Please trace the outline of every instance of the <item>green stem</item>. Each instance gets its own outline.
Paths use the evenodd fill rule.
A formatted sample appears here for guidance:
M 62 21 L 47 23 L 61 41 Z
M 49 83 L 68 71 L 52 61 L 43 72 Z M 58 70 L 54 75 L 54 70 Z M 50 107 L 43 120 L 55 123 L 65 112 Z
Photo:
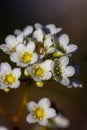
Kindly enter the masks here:
M 14 119 L 15 123 L 16 121 L 17 126 L 19 126 L 24 112 L 25 110 L 25 108 L 29 98 L 29 94 L 30 88 L 29 86 L 26 86 L 24 93 L 23 98 L 18 111 L 15 118 Z

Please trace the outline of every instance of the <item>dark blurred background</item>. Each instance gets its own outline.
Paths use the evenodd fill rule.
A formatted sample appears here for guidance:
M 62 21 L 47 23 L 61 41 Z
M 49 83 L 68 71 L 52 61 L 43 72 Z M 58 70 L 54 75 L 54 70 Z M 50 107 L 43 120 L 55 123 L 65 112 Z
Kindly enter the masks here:
M 73 55 L 73 59 L 74 63 L 80 65 L 81 69 L 80 75 L 79 78 L 83 84 L 83 88 L 74 88 L 68 89 L 65 87 L 54 82 L 55 81 L 47 82 L 43 88 L 38 88 L 34 86 L 31 91 L 30 98 L 29 100 L 34 100 L 38 101 L 41 98 L 46 96 L 47 97 L 56 102 L 56 106 L 63 111 L 66 117 L 70 119 L 71 124 L 69 128 L 65 130 L 87 130 L 87 78 L 87 28 L 87 0 L 42 0 L 44 1 L 38 0 L 0 0 L 0 42 L 3 43 L 4 39 L 8 34 L 12 34 L 14 30 L 15 29 L 17 28 L 21 29 L 28 25 L 34 25 L 34 23 L 38 22 L 44 25 L 51 23 L 54 23 L 57 27 L 61 27 L 63 28 L 63 32 L 68 34 L 70 37 L 70 41 L 78 45 L 79 49 L 78 48 L 78 52 Z M 12 90 L 8 93 L 6 93 L 2 91 L 0 91 L 0 104 L 1 104 L 6 107 L 9 111 L 16 112 L 21 100 L 23 93 L 24 87 L 20 87 L 20 88 L 16 90 Z M 0 125 L 5 125 L 11 129 L 9 130 L 12 130 L 13 124 L 6 118 L 2 115 L 0 115 Z M 25 115 L 24 116 L 22 121 L 21 130 L 28 129 L 28 125 L 25 121 Z M 9 60 L 7 56 L 5 56 L 3 52 L 0 52 L 0 62 L 4 61 Z M 25 114 L 27 113 L 27 111 L 26 110 Z

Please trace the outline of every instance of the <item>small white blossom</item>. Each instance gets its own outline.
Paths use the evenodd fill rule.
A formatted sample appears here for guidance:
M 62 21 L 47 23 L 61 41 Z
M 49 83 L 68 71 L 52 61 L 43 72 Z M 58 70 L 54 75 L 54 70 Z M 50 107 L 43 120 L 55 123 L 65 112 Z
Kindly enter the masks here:
M 49 31 L 51 35 L 52 33 L 52 35 L 57 33 L 61 31 L 63 29 L 61 28 L 55 28 L 57 27 L 53 24 L 47 24 L 49 25 L 45 25 L 45 29 L 46 27 Z M 39 23 L 37 23 L 33 26 L 35 26 L 35 29 L 39 29 L 42 28 L 43 30 L 44 26 L 43 26 Z
M 6 127 L 2 126 L 0 126 L 0 130 L 8 130 Z
M 78 46 L 74 44 L 69 44 L 69 36 L 65 34 L 61 34 L 63 35 L 60 35 L 57 41 L 53 43 L 55 43 L 56 50 L 56 54 L 55 52 L 56 56 L 59 55 L 57 56 L 69 55 L 73 52 L 77 50 L 78 48 Z
M 65 117 L 61 114 L 57 114 L 57 116 L 52 119 L 52 123 L 49 124 L 50 127 L 57 128 L 66 128 L 70 125 L 70 121 Z
M 40 54 L 40 58 L 42 58 L 47 54 L 53 53 L 55 49 L 54 46 L 54 42 L 52 40 L 52 36 L 50 35 L 46 35 L 40 28 L 38 29 L 35 31 L 34 30 L 33 37 L 34 38 L 37 40 L 37 44 L 36 44 L 38 48 L 39 51 L 37 52 Z
M 35 81 L 49 80 L 52 76 L 52 75 L 51 71 L 50 73 L 51 69 L 52 60 L 48 60 L 44 61 L 45 62 L 35 64 L 27 68 L 27 71 L 29 74 L 33 79 Z
M 15 29 L 14 32 L 14 34 L 18 36 L 19 35 L 22 33 L 24 37 L 26 37 L 30 35 L 33 31 L 33 26 L 29 25 L 27 26 L 23 29 L 23 31 L 19 29 Z
M 0 49 L 2 50 L 7 54 L 12 54 L 10 53 L 15 52 L 15 47 L 16 49 L 17 44 L 21 43 L 23 40 L 23 34 L 22 33 L 16 37 L 13 35 L 8 35 L 5 39 L 5 43 L 7 44 L 4 44 L 0 45 Z
M 82 86 L 83 86 L 79 80 L 74 78 L 75 79 L 72 79 L 69 85 L 69 86 L 66 87 L 71 88 L 73 88 L 71 87 L 78 88 L 76 87 L 82 88 Z
M 30 112 L 31 113 L 27 115 L 26 120 L 28 123 L 36 123 L 36 122 L 40 124 L 41 125 L 42 125 L 46 126 L 48 123 L 48 119 L 50 119 L 56 116 L 56 112 L 55 109 L 54 109 L 50 107 L 51 105 L 51 103 L 49 99 L 47 98 L 42 98 L 37 104 L 33 101 L 32 101 L 27 104 L 27 108 Z
M 61 28 L 55 28 L 57 27 L 53 24 L 49 24 L 44 27 L 48 28 L 51 34 L 55 34 L 61 31 L 63 29 Z
M 2 63 L 0 65 L 0 89 L 4 89 L 9 87 L 10 88 L 15 88 L 19 87 L 20 83 L 20 81 L 18 79 L 20 78 L 21 74 L 20 68 L 15 68 L 12 70 L 10 65 L 6 62 Z
M 40 29 L 38 29 L 34 31 L 33 35 L 34 39 L 35 37 L 38 42 L 43 42 L 43 40 L 45 33 Z
M 27 45 L 25 45 L 22 43 L 17 45 L 16 48 L 16 52 L 12 53 L 12 55 L 10 57 L 11 61 L 17 64 L 17 66 L 25 67 L 29 65 L 30 64 L 32 64 L 36 62 L 38 58 L 37 54 L 33 52 L 35 48 L 35 46 L 34 42 L 30 41 Z
M 58 60 L 54 61 L 53 66 L 52 64 L 53 68 L 53 73 L 54 79 L 58 82 L 59 82 L 64 85 L 67 86 L 71 83 L 70 82 L 69 77 L 71 77 L 75 74 L 75 70 L 73 66 L 69 65 L 68 67 L 69 59 L 69 58 L 65 56 L 62 57 Z

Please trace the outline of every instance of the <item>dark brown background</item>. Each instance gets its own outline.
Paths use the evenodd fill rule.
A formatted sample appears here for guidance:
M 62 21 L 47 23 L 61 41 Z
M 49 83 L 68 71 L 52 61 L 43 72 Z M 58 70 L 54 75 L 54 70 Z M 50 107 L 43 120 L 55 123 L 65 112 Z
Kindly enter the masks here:
M 0 38 L 1 44 L 3 40 L 4 41 L 5 36 L 9 34 L 12 34 L 14 29 L 17 28 L 22 28 L 29 24 L 33 25 L 34 23 L 39 22 L 44 25 L 47 24 L 52 23 L 56 24 L 57 27 L 62 27 L 64 32 L 70 35 L 70 41 L 77 44 L 79 48 L 77 54 L 73 54 L 73 59 L 75 63 L 81 66 L 81 72 L 79 78 L 83 84 L 83 88 L 76 88 L 68 89 L 65 87 L 53 81 L 49 82 L 47 82 L 43 88 L 38 88 L 34 86 L 33 85 L 30 95 L 30 99 L 28 100 L 34 100 L 38 101 L 40 98 L 44 97 L 48 97 L 53 101 L 55 101 L 59 109 L 63 110 L 65 116 L 69 118 L 71 122 L 71 123 L 70 127 L 66 130 L 87 130 L 87 77 L 87 46 L 87 0 L 42 0 L 44 1 L 38 0 L 0 0 Z M 16 112 L 23 93 L 24 87 L 20 87 L 19 89 L 13 90 L 6 94 L 2 91 L 0 91 L 0 104 L 4 105 L 9 111 Z M 8 126 L 11 130 L 13 124 L 6 118 L 1 115 L 0 116 L 0 125 L 4 125 Z M 21 128 L 22 130 L 27 129 L 28 129 L 28 125 L 25 121 L 25 117 L 23 117 Z M 0 62 L 8 60 L 4 53 L 0 52 Z M 26 111 L 25 115 L 28 112 Z

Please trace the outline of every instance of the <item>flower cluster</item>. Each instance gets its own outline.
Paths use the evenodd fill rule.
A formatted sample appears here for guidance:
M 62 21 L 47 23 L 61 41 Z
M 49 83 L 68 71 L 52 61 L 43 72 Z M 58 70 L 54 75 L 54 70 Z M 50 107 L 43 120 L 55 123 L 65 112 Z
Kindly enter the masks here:
M 16 64 L 17 68 L 12 69 L 9 63 L 8 62 L 4 62 L 0 63 L 0 89 L 7 91 L 11 88 L 18 88 L 20 85 L 20 78 L 22 74 L 36 83 L 36 86 L 41 87 L 44 85 L 44 81 L 51 80 L 53 80 L 52 79 L 61 84 L 68 87 L 68 88 L 75 87 L 82 87 L 82 85 L 78 80 L 73 77 L 74 76 L 76 72 L 76 68 L 71 64 L 70 59 L 72 55 L 78 48 L 78 46 L 74 44 L 71 44 L 69 40 L 69 36 L 66 34 L 60 34 L 61 28 L 56 28 L 55 24 L 51 24 L 44 26 L 38 23 L 37 22 L 34 26 L 34 27 L 30 25 L 26 27 L 22 30 L 17 29 L 14 31 L 14 35 L 8 35 L 5 39 L 5 43 L 0 45 L 0 49 L 5 53 L 9 55 L 11 61 Z M 55 128 L 57 127 L 66 128 L 69 124 L 69 120 L 61 115 L 62 114 L 56 113 L 55 109 L 51 107 L 51 103 L 49 99 L 47 98 L 42 98 L 37 104 L 33 101 L 32 101 L 27 104 L 27 109 L 31 112 L 26 116 L 26 121 L 29 123 L 38 123 L 41 125 L 47 126 Z M 48 119 L 52 119 L 51 118 L 53 119 L 49 122 Z M 4 130 L 6 128 L 0 127 Z M 23 105 L 24 103 L 26 101 L 23 101 Z M 24 72 L 23 74 L 21 73 Z
M 5 44 L 0 45 L 0 49 L 10 56 L 10 60 L 15 63 L 16 63 L 17 66 L 25 69 L 24 72 L 25 76 L 27 76 L 35 81 L 37 86 L 41 87 L 44 85 L 44 81 L 47 80 L 53 79 L 62 84 L 68 87 L 77 86 L 81 86 L 81 83 L 80 85 L 73 80 L 71 78 L 75 73 L 75 68 L 70 64 L 69 60 L 72 54 L 72 53 L 76 51 L 78 47 L 74 44 L 70 44 L 69 37 L 67 34 L 60 34 L 61 28 L 55 28 L 57 27 L 53 24 L 51 24 L 44 26 L 38 23 L 37 22 L 34 26 L 34 27 L 29 25 L 22 30 L 17 29 L 14 31 L 14 35 L 8 35 L 5 39 Z M 7 87 L 5 86 L 12 88 L 17 88 L 19 85 L 19 81 L 16 81 L 19 79 L 21 72 L 19 72 L 20 70 L 16 68 L 15 70 L 18 71 L 19 75 L 17 74 L 18 73 L 14 74 L 14 70 L 12 71 L 9 64 L 7 63 L 1 63 L 0 68 L 0 89 L 3 89 Z M 3 67 L 4 67 L 6 71 L 3 71 Z M 72 81 L 71 83 L 70 78 Z

